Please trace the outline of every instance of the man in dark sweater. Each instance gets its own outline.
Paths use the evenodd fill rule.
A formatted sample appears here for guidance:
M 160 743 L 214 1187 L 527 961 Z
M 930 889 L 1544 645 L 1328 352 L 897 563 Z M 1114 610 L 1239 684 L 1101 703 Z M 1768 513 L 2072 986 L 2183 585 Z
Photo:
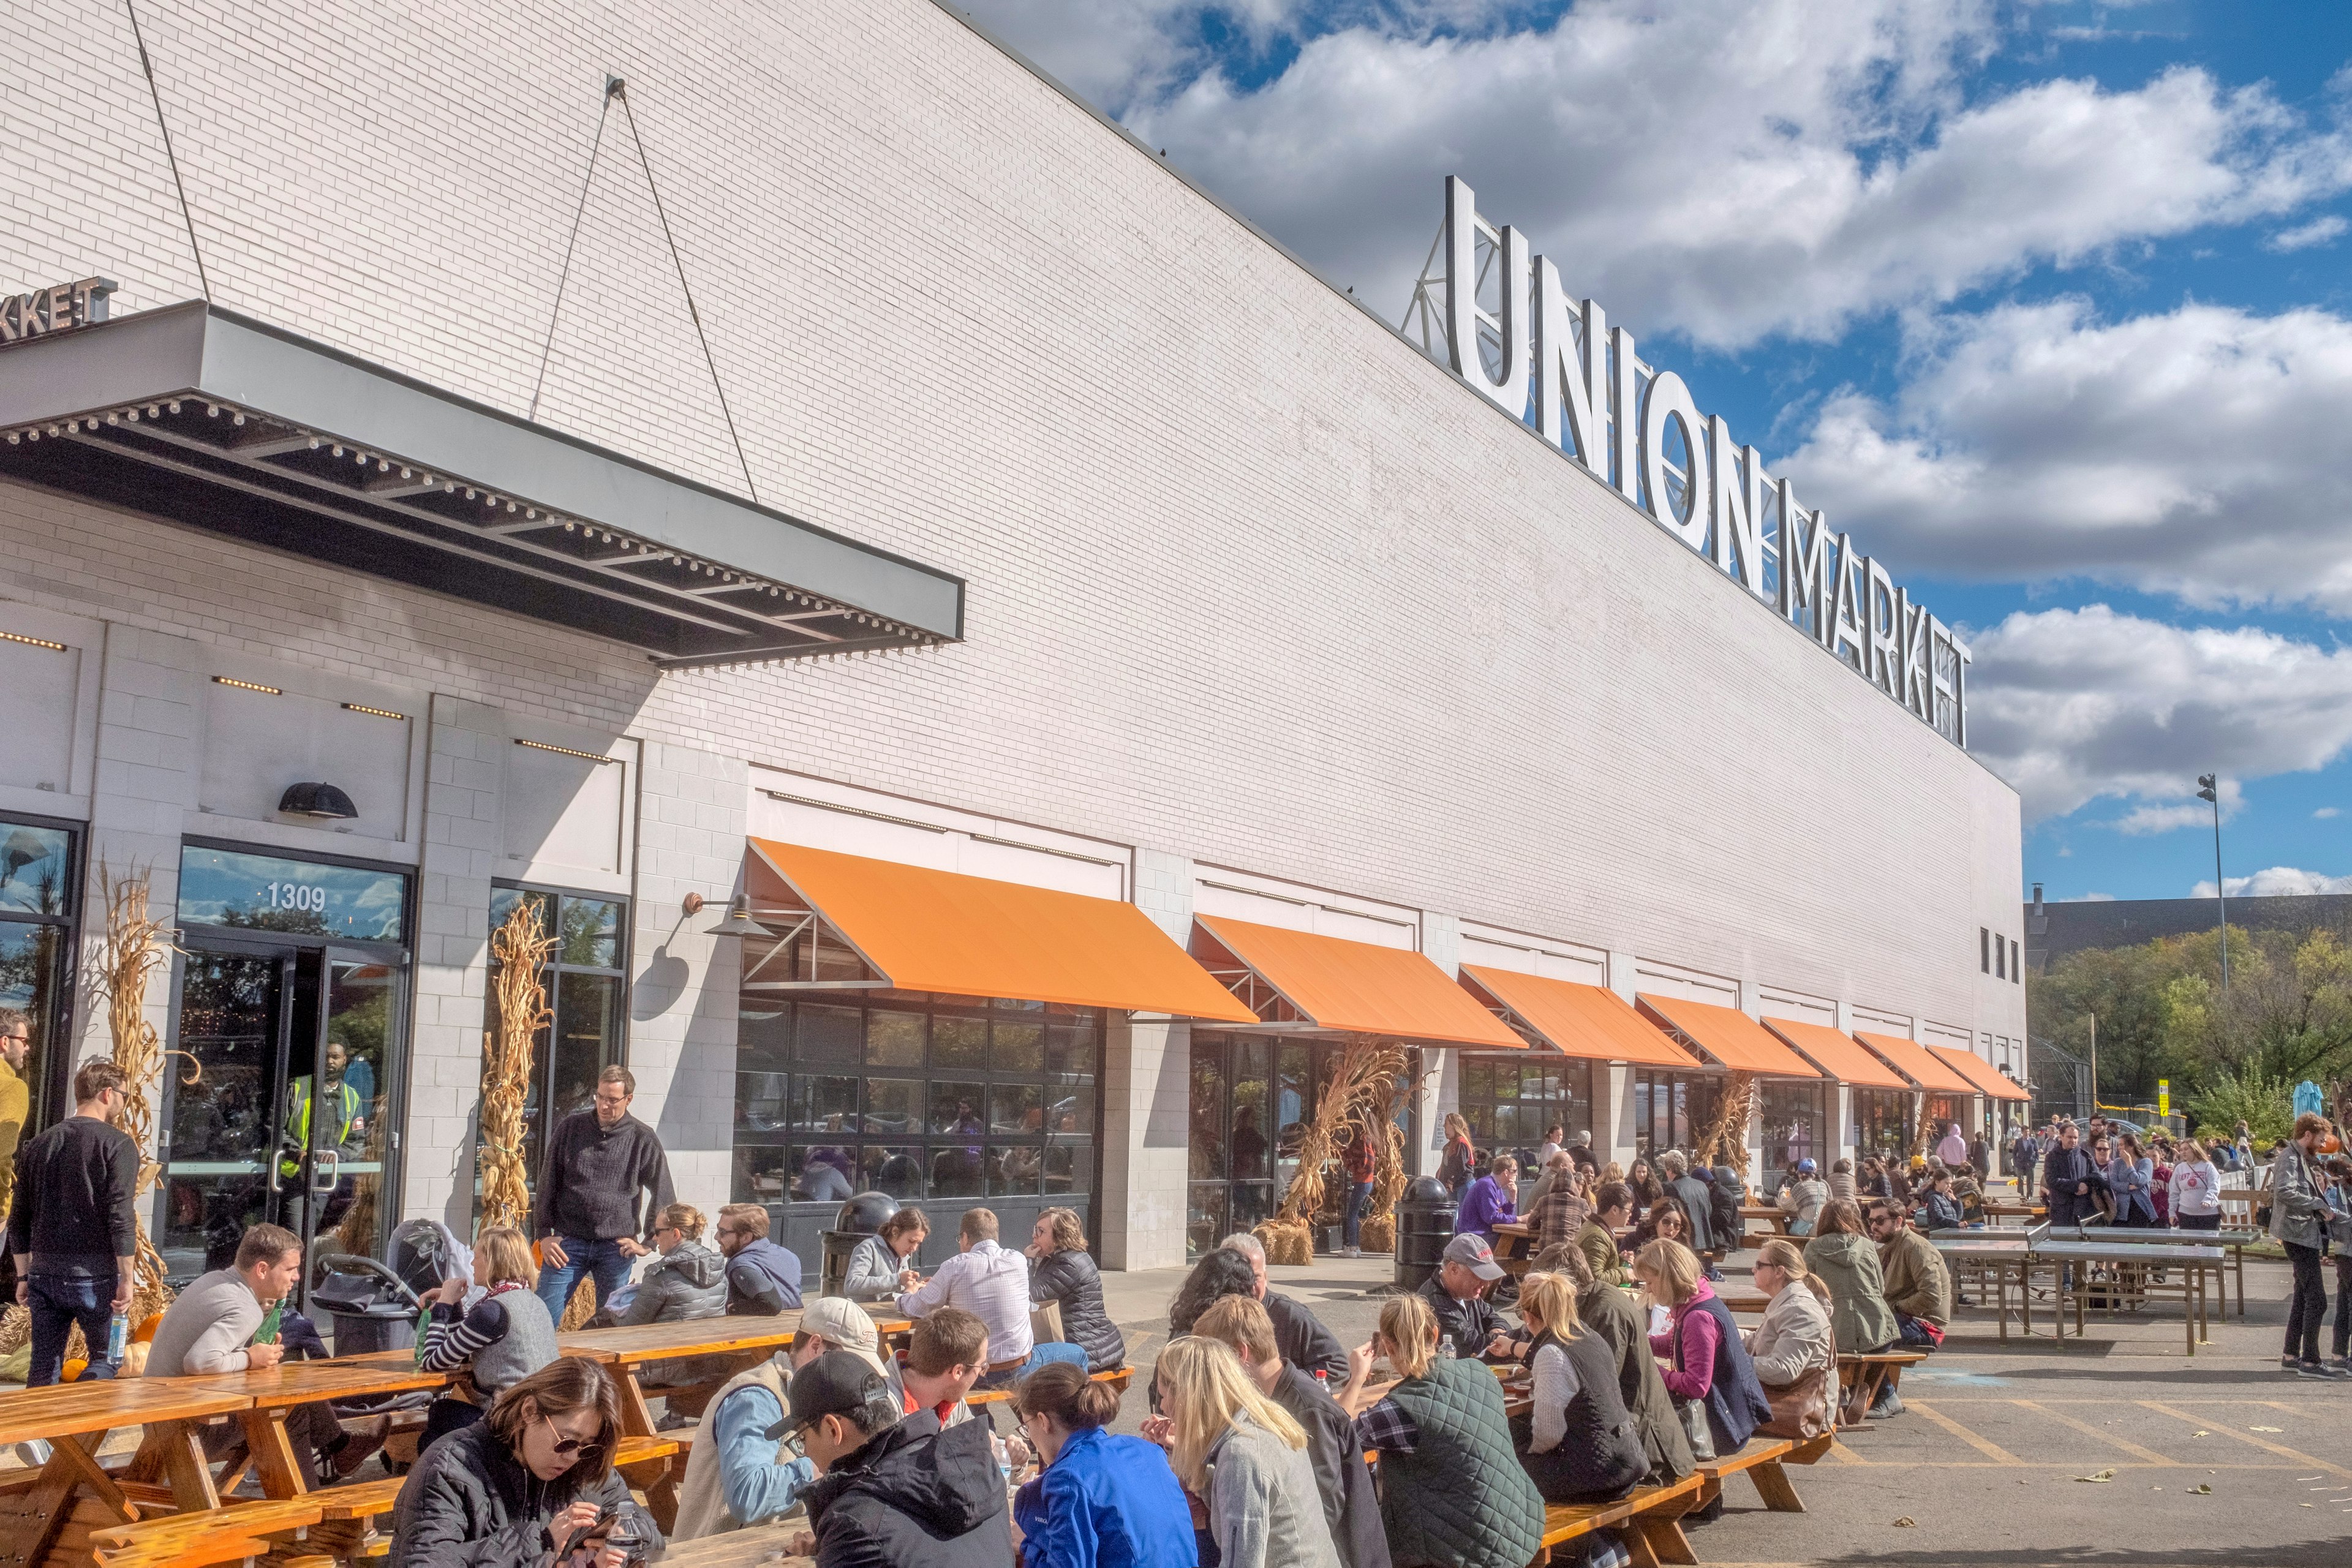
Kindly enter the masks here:
M 2057 1145 L 2045 1156 L 2042 1192 L 2051 1226 L 2070 1226 L 2098 1212 L 2098 1193 L 2105 1187 L 2105 1180 L 2081 1145 L 2080 1129 L 2069 1121 L 2060 1128 Z
M 110 1123 L 127 1100 L 125 1074 L 112 1061 L 99 1059 L 83 1064 L 75 1077 L 75 1113 L 19 1147 L 16 1153 L 14 1198 L 8 1222 L 8 1247 L 16 1268 L 16 1300 L 29 1308 L 32 1340 L 27 1387 L 58 1383 L 70 1326 L 79 1321 L 90 1352 L 84 1379 L 112 1378 L 117 1366 L 104 1356 L 112 1314 L 127 1310 L 134 1293 L 136 1238 L 133 1203 L 141 1154 L 131 1138 Z
M 550 1138 L 533 1208 L 534 1227 L 541 1243 L 541 1266 L 536 1292 L 558 1324 L 582 1275 L 592 1273 L 599 1303 L 608 1300 L 629 1279 L 635 1259 L 652 1251 L 649 1239 L 654 1220 L 675 1196 L 663 1147 L 654 1130 L 628 1114 L 635 1081 L 626 1068 L 613 1064 L 600 1073 L 592 1109 L 573 1112 L 556 1124 Z

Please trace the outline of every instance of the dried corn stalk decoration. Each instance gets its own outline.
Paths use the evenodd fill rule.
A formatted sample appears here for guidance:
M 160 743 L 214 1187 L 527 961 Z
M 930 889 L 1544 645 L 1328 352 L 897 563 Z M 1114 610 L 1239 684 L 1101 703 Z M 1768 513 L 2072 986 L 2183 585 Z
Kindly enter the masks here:
M 523 1110 L 532 1081 L 536 1038 L 554 1019 L 541 975 L 558 940 L 542 923 L 540 900 L 519 898 L 492 938 L 491 949 L 497 966 L 492 982 L 497 1027 L 486 1032 L 484 1078 L 479 1110 L 480 1226 L 524 1226 L 530 1205 L 523 1151 Z
M 1369 1101 L 1363 1109 L 1364 1119 L 1370 1122 L 1375 1142 L 1375 1169 L 1372 1189 L 1360 1220 L 1360 1241 L 1363 1250 L 1377 1253 L 1394 1249 L 1394 1207 L 1412 1181 L 1406 1166 L 1406 1137 L 1398 1121 L 1417 1085 L 1409 1071 L 1409 1055 L 1403 1047 L 1396 1047 L 1396 1071 L 1382 1104 Z
M 1713 1121 L 1703 1129 L 1693 1143 L 1692 1153 L 1701 1161 L 1727 1164 L 1744 1173 L 1747 1170 L 1747 1137 L 1755 1105 L 1756 1079 L 1754 1073 L 1735 1071 L 1730 1074 Z
M 161 1167 L 152 1155 L 153 1110 L 150 1087 L 160 1081 L 167 1055 L 187 1055 L 165 1050 L 146 1010 L 150 984 L 168 973 L 176 952 L 173 924 L 152 914 L 150 872 L 137 869 L 119 879 L 102 862 L 100 876 L 108 908 L 106 931 L 91 972 L 93 1009 L 102 1009 L 111 1039 L 111 1059 L 126 1075 L 125 1100 L 118 1123 L 142 1152 L 135 1194 L 143 1200 L 159 1178 Z M 137 1213 L 136 1289 L 131 1316 L 135 1323 L 168 1306 L 176 1294 L 164 1283 L 163 1260 L 148 1237 L 143 1213 Z M 200 1065 L 188 1056 L 189 1070 L 182 1082 L 193 1085 L 201 1074 Z
M 1307 1123 L 1297 1155 L 1297 1170 L 1274 1217 L 1255 1230 L 1273 1262 L 1302 1264 L 1313 1260 L 1312 1226 L 1327 1198 L 1326 1166 L 1336 1160 L 1352 1131 L 1378 1115 L 1385 1121 L 1393 1087 L 1406 1068 L 1405 1050 L 1395 1043 L 1368 1035 L 1349 1036 L 1323 1085 L 1312 1117 Z

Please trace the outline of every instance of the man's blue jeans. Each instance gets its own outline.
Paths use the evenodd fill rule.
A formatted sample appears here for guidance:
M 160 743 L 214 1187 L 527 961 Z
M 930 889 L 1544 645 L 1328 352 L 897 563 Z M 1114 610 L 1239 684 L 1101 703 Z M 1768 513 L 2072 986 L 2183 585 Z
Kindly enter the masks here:
M 89 1347 L 89 1363 L 81 1375 L 84 1380 L 114 1378 L 116 1366 L 105 1358 L 112 1313 L 113 1279 L 75 1279 L 34 1275 L 27 1279 L 31 1332 L 30 1360 L 26 1386 L 37 1387 L 59 1383 L 70 1326 L 79 1321 Z
M 541 1267 L 536 1292 L 554 1321 L 560 1324 L 571 1296 L 583 1275 L 593 1275 L 599 1306 L 609 1299 L 628 1281 L 635 1261 L 621 1251 L 618 1240 L 558 1237 L 567 1256 L 566 1263 Z
M 1372 1184 L 1369 1182 L 1349 1184 L 1344 1214 L 1343 1244 L 1350 1248 L 1360 1245 L 1361 1214 L 1371 1194 Z

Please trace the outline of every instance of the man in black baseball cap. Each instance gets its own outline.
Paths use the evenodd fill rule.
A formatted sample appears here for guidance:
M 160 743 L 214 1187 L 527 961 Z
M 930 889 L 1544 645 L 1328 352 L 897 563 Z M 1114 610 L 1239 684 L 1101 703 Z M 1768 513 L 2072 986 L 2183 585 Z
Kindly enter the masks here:
M 929 1408 L 903 1417 L 887 1380 L 866 1360 L 846 1351 L 828 1351 L 797 1371 L 788 1388 L 788 1416 L 767 1430 L 772 1439 L 797 1436 L 820 1477 L 803 1495 L 814 1533 L 796 1536 L 792 1552 L 814 1557 L 820 1568 L 846 1568 L 850 1564 L 888 1564 L 892 1568 L 1013 1568 L 1014 1559 L 1007 1521 L 1005 1493 L 987 1421 L 971 1421 L 945 1430 Z
M 1507 1272 L 1496 1260 L 1485 1237 L 1474 1232 L 1457 1235 L 1447 1244 L 1438 1270 L 1424 1280 L 1419 1293 L 1429 1302 L 1444 1336 L 1454 1342 L 1456 1355 L 1471 1360 L 1485 1355 L 1498 1359 L 1515 1358 L 1514 1336 L 1486 1298 L 1493 1284 L 1508 1277 Z

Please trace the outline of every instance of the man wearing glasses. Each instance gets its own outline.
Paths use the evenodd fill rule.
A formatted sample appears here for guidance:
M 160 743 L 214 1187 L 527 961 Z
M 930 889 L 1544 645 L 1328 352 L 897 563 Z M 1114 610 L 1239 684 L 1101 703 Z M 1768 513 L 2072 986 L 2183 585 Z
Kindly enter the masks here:
M 103 1354 L 112 1315 L 128 1308 L 134 1293 L 136 1236 L 133 1204 L 141 1154 L 131 1138 L 112 1124 L 127 1097 L 125 1074 L 113 1062 L 100 1058 L 83 1063 L 75 1078 L 76 1111 L 16 1151 L 13 1200 L 8 1224 L 8 1247 L 16 1272 L 16 1299 L 31 1312 L 32 1345 L 27 1386 L 58 1383 L 70 1326 L 79 1321 L 91 1352 L 84 1378 L 111 1378 L 117 1369 Z

